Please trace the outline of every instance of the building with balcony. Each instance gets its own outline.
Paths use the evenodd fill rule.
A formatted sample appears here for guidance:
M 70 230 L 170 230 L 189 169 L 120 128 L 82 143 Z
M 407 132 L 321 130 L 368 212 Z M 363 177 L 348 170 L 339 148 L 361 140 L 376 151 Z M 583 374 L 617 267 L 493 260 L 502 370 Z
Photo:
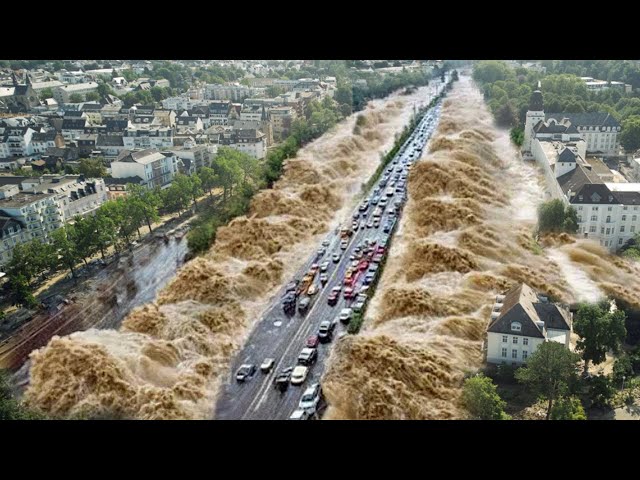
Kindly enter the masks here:
M 136 176 L 142 178 L 142 184 L 150 188 L 169 186 L 175 175 L 178 171 L 178 157 L 172 152 L 160 152 L 155 149 L 147 149 L 140 151 L 132 151 L 126 150 L 121 153 L 115 161 L 111 163 L 112 177 L 118 179 L 122 179 Z

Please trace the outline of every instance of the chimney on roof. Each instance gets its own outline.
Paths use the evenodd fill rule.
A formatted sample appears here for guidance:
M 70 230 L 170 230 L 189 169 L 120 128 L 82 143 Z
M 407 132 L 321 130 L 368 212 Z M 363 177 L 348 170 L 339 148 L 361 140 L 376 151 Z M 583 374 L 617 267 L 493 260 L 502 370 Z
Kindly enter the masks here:
M 536 321 L 535 323 L 538 328 L 542 334 L 543 333 L 544 333 L 545 322 L 543 321 Z

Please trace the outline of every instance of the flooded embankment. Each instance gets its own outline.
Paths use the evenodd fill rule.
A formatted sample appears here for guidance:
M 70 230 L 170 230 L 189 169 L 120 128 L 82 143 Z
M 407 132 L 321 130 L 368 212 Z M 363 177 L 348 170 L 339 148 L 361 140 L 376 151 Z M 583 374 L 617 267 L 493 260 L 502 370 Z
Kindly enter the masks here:
M 482 366 L 482 343 L 495 296 L 521 281 L 563 303 L 596 299 L 602 294 L 616 295 L 635 305 L 640 305 L 640 269 L 608 253 L 593 243 L 564 236 L 543 239 L 548 249 L 542 249 L 533 238 L 537 207 L 543 199 L 543 180 L 535 165 L 524 163 L 510 142 L 508 132 L 496 128 L 479 92 L 468 77 L 462 77 L 444 102 L 440 124 L 423 158 L 413 166 L 408 179 L 408 200 L 380 282 L 368 309 L 362 331 L 357 335 L 342 338 L 333 353 L 322 385 L 330 405 L 326 419 L 445 419 L 464 418 L 465 414 L 459 402 L 460 389 L 465 373 L 475 371 Z

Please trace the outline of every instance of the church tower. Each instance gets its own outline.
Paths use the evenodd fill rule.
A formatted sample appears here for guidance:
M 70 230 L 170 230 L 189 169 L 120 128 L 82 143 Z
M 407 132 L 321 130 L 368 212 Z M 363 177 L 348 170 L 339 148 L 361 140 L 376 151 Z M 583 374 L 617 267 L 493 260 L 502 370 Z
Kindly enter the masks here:
M 523 151 L 527 152 L 531 152 L 531 144 L 534 137 L 534 133 L 533 130 L 535 126 L 540 120 L 544 121 L 545 119 L 542 94 L 540 90 L 540 84 L 538 84 L 538 89 L 533 92 L 531 96 L 529 108 L 526 114 L 526 119 L 524 133 L 524 142 L 522 148 Z

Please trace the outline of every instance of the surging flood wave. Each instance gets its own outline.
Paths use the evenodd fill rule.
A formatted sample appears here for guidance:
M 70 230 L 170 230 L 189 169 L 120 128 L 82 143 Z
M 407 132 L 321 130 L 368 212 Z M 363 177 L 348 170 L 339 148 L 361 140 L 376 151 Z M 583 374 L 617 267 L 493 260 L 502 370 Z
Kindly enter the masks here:
M 324 234 L 336 227 L 348 214 L 363 182 L 367 180 L 378 165 L 380 151 L 390 149 L 395 135 L 409 122 L 414 102 L 423 100 L 427 89 L 423 88 L 408 96 L 393 96 L 386 100 L 373 102 L 364 113 L 365 124 L 353 135 L 356 114 L 300 151 L 296 158 L 288 160 L 283 176 L 272 189 L 259 193 L 252 201 L 249 214 L 218 230 L 215 244 L 207 254 L 186 264 L 154 302 L 132 312 L 119 330 L 90 330 L 52 339 L 46 347 L 32 353 L 31 382 L 24 399 L 32 406 L 57 415 L 100 414 L 142 419 L 211 418 L 220 379 L 228 370 L 230 359 L 267 305 L 276 288 L 305 262 Z
M 331 358 L 322 384 L 330 405 L 326 419 L 441 419 L 464 418 L 465 414 L 459 403 L 460 386 L 466 372 L 478 370 L 482 363 L 482 342 L 495 295 L 522 281 L 559 301 L 571 302 L 594 296 L 594 286 L 606 294 L 614 294 L 636 305 L 640 304 L 639 269 L 618 258 L 614 258 L 597 245 L 564 237 L 549 241 L 567 257 L 580 275 L 567 276 L 567 265 L 559 265 L 538 246 L 532 236 L 535 227 L 537 206 L 543 199 L 542 180 L 534 166 L 522 163 L 509 141 L 508 132 L 496 130 L 479 92 L 467 78 L 462 78 L 445 101 L 437 134 L 430 144 L 429 152 L 411 170 L 408 183 L 408 201 L 376 294 L 372 299 L 361 334 L 342 338 Z

